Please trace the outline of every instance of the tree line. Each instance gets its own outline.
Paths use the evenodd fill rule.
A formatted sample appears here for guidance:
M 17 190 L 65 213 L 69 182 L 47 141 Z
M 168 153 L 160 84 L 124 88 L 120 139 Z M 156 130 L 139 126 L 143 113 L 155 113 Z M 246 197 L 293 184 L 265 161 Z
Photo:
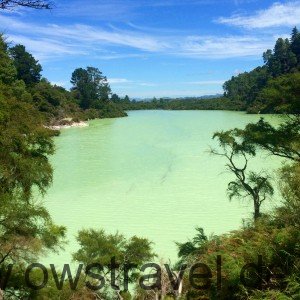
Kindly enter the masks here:
M 92 67 L 82 68 L 78 68 L 72 73 L 70 83 L 71 81 L 72 87 L 70 91 L 60 86 L 54 85 L 41 75 L 42 67 L 36 59 L 26 50 L 25 46 L 18 44 L 10 48 L 4 37 L 0 36 L 2 46 L 1 51 L 3 72 L 1 72 L 2 81 L 9 85 L 20 101 L 31 104 L 36 108 L 44 115 L 46 124 L 54 125 L 64 121 L 64 119 L 84 120 L 94 118 L 117 117 L 126 116 L 126 113 L 115 104 L 111 99 L 111 90 L 107 79 L 98 68 Z
M 299 101 L 300 81 L 300 34 L 296 26 L 292 31 L 290 39 L 279 38 L 276 42 L 273 50 L 267 50 L 263 55 L 264 65 L 249 72 L 245 72 L 233 77 L 224 84 L 224 96 L 230 100 L 240 102 L 245 110 L 251 113 L 299 113 L 300 107 Z
M 290 39 L 279 38 L 276 42 L 273 50 L 268 49 L 263 55 L 264 65 L 260 66 L 249 72 L 245 72 L 233 77 L 229 80 L 225 82 L 223 86 L 224 92 L 223 96 L 210 97 L 206 99 L 202 97 L 176 98 L 154 98 L 150 100 L 123 102 L 120 104 L 127 110 L 159 109 L 168 110 L 231 110 L 246 111 L 249 113 L 299 113 L 300 109 L 299 95 L 300 87 L 300 34 L 296 26 L 292 31 Z

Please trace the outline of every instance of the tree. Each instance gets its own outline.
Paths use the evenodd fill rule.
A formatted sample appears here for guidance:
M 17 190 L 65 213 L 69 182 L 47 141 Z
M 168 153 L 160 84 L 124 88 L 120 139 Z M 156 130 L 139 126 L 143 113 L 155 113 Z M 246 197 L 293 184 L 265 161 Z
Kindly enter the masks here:
M 121 99 L 120 98 L 117 94 L 112 94 L 111 99 L 112 102 L 116 103 L 120 103 Z
M 9 49 L 9 51 L 16 69 L 17 71 L 17 77 L 19 80 L 23 80 L 27 86 L 30 86 L 39 82 L 41 78 L 41 74 L 42 68 L 40 64 L 38 62 L 31 54 L 26 51 L 25 46 L 19 44 Z
M 8 46 L 3 35 L 1 33 L 0 35 L 0 71 L 1 69 L 0 76 L 0 81 L 4 84 L 11 84 L 16 80 L 17 72 L 15 67 L 8 54 Z
M 52 138 L 56 133 L 43 127 L 43 118 L 38 111 L 29 104 L 12 99 L 0 99 L 0 146 L 1 150 L 0 157 L 0 162 L 1 166 L 0 173 L 0 194 L 21 192 L 26 200 L 31 197 L 33 187 L 38 188 L 43 194 L 52 182 L 52 168 L 47 157 L 54 153 L 54 144 Z
M 261 90 L 252 106 L 254 107 L 257 105 L 257 110 L 263 113 L 275 112 L 278 113 L 289 113 L 300 114 L 300 103 L 299 99 L 300 87 L 300 73 L 291 73 L 269 80 L 265 87 Z
M 128 104 L 129 102 L 130 104 L 130 99 L 128 95 L 125 95 L 124 100 L 124 102 Z
M 124 279 L 124 270 L 131 264 L 135 264 L 138 266 L 150 260 L 155 256 L 152 250 L 151 242 L 144 238 L 140 238 L 136 236 L 126 239 L 123 235 L 118 233 L 114 234 L 108 234 L 103 230 L 86 229 L 78 232 L 77 239 L 80 246 L 79 250 L 73 254 L 73 259 L 76 261 L 87 265 L 95 263 L 101 264 L 104 268 L 103 273 L 107 282 L 118 286 L 115 290 L 118 298 L 123 299 L 120 290 L 121 289 L 120 285 Z M 128 277 L 129 282 L 134 282 L 137 278 L 138 272 L 136 268 Z M 118 269 L 113 283 L 109 274 L 113 269 Z M 112 258 L 116 259 L 114 263 L 118 266 L 112 266 Z M 126 290 L 128 287 L 125 287 L 125 292 Z
M 279 38 L 276 42 L 273 52 L 270 50 L 264 53 L 263 57 L 265 62 L 268 67 L 270 74 L 275 77 L 285 74 L 291 71 L 297 64 L 297 57 L 293 51 L 292 52 L 290 41 L 286 39 Z
M 263 119 L 261 119 L 256 123 L 251 123 L 246 126 L 243 130 L 239 131 L 239 135 L 244 141 L 244 143 L 250 144 L 254 147 L 259 148 L 272 155 L 281 157 L 290 160 L 290 161 L 300 163 L 300 118 L 298 114 L 294 116 L 290 116 L 281 124 L 277 127 L 272 126 L 271 124 L 267 122 Z
M 182 243 L 176 242 L 176 245 L 178 249 L 178 256 L 180 259 L 179 264 L 181 264 L 186 261 L 189 256 L 195 254 L 202 254 L 200 253 L 204 251 L 205 244 L 208 240 L 207 236 L 204 233 L 204 232 L 203 228 L 198 227 L 194 228 L 196 229 L 197 233 L 193 239 L 188 241 L 189 242 Z
M 234 175 L 236 179 L 228 184 L 227 192 L 230 200 L 234 198 L 252 198 L 254 209 L 254 220 L 257 220 L 261 215 L 260 211 L 261 205 L 268 197 L 273 195 L 274 190 L 270 182 L 270 177 L 264 172 L 256 173 L 252 171 L 247 172 L 249 158 L 250 158 L 256 155 L 256 151 L 254 146 L 246 140 L 240 139 L 241 132 L 237 129 L 219 132 L 214 134 L 213 138 L 218 140 L 222 152 L 211 149 L 212 154 L 218 155 L 227 158 L 226 168 Z
M 297 58 L 298 68 L 300 65 L 300 34 L 297 28 L 295 27 L 294 27 L 292 32 L 291 39 L 291 49 L 296 56 Z
M 16 265 L 4 295 L 5 299 L 13 299 L 17 298 L 28 299 L 30 292 L 23 284 L 22 268 L 35 260 L 43 253 L 47 251 L 55 251 L 59 249 L 65 236 L 65 228 L 54 224 L 48 212 L 39 201 L 33 198 L 33 192 L 44 194 L 52 181 L 52 168 L 49 162 L 49 157 L 54 151 L 54 144 L 52 137 L 58 133 L 43 127 L 44 120 L 43 115 L 28 101 L 30 97 L 26 93 L 24 80 L 17 80 L 17 73 L 11 59 L 8 55 L 8 48 L 1 36 L 0 41 L 0 62 L 1 66 L 0 87 L 0 201 L 1 208 L 0 213 L 0 269 L 5 269 L 11 263 Z M 0 294 L 4 294 L 0 286 Z
M 245 105 L 241 108 L 250 113 L 293 112 L 298 112 L 299 105 L 297 99 L 299 92 L 297 79 L 300 63 L 300 35 L 296 27 L 292 30 L 291 40 L 280 38 L 277 40 L 273 50 L 269 49 L 263 53 L 264 66 L 256 68 L 249 72 L 245 72 L 233 77 L 224 83 L 223 87 L 224 91 L 224 96 L 228 98 L 232 101 L 238 101 Z
M 10 9 L 20 6 L 37 9 L 50 9 L 52 6 L 51 2 L 47 1 L 39 0 L 0 0 L 0 9 Z
M 87 67 L 86 69 L 80 68 L 77 69 L 72 73 L 71 82 L 73 85 L 72 89 L 78 93 L 78 97 L 80 102 L 80 106 L 84 109 L 92 108 L 101 109 L 109 100 L 109 96 L 111 91 L 106 77 L 102 75 L 102 73 L 99 69 L 92 67 Z

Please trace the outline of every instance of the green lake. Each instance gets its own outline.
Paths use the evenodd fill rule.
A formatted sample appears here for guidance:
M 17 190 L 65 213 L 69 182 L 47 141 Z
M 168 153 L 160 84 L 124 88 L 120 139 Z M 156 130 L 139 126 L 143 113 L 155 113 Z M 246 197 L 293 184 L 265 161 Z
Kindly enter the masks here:
M 71 253 L 78 249 L 75 239 L 76 232 L 83 228 L 102 228 L 111 233 L 118 231 L 126 236 L 136 235 L 149 238 L 154 244 L 154 249 L 160 258 L 174 262 L 176 258 L 176 250 L 175 241 L 183 242 L 193 237 L 195 226 L 203 227 L 207 234 L 228 232 L 241 226 L 243 218 L 251 217 L 252 209 L 251 202 L 234 200 L 230 202 L 226 195 L 226 185 L 234 177 L 225 171 L 225 159 L 209 155 L 209 147 L 215 145 L 212 136 L 213 132 L 243 126 L 250 122 L 257 121 L 260 117 L 239 112 L 217 111 L 134 111 L 126 118 L 97 120 L 91 121 L 89 127 L 64 129 L 56 140 L 57 152 L 51 159 L 54 169 L 54 182 L 43 201 L 56 222 L 67 227 L 69 243 L 60 255 L 51 255 L 45 261 L 60 265 L 71 262 Z M 278 167 L 280 163 L 277 159 L 262 156 L 253 160 L 252 167 L 272 170 Z M 268 120 L 275 124 L 279 122 L 279 116 L 265 116 Z

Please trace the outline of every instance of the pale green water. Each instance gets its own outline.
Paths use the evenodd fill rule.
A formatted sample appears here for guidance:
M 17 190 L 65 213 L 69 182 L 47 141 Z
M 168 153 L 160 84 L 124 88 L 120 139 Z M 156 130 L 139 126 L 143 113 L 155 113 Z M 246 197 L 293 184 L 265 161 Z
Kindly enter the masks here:
M 224 159 L 207 154 L 209 146 L 214 144 L 211 138 L 215 131 L 229 129 L 235 127 L 242 127 L 249 122 L 258 120 L 259 116 L 235 112 L 209 111 L 139 111 L 130 113 L 128 118 L 99 120 L 91 122 L 89 127 L 63 130 L 61 136 L 56 139 L 57 151 L 52 161 L 55 170 L 53 187 L 49 191 L 44 201 L 55 221 L 67 227 L 70 242 L 65 251 L 58 256 L 52 256 L 48 259 L 57 264 L 67 263 L 71 261 L 70 253 L 75 251 L 77 247 L 74 237 L 78 230 L 89 227 L 102 228 L 109 232 L 119 231 L 127 236 L 136 235 L 146 237 L 153 241 L 155 250 L 161 258 L 176 260 L 176 248 L 173 241 L 185 241 L 193 236 L 195 226 L 202 226 L 207 233 L 222 233 L 238 228 L 241 224 L 242 218 L 250 217 L 252 209 L 251 203 L 229 202 L 226 196 L 226 185 L 232 177 L 228 173 L 224 173 Z M 274 168 L 280 163 L 276 160 L 261 158 L 254 165 Z M 278 122 L 278 117 L 267 116 L 273 122 Z

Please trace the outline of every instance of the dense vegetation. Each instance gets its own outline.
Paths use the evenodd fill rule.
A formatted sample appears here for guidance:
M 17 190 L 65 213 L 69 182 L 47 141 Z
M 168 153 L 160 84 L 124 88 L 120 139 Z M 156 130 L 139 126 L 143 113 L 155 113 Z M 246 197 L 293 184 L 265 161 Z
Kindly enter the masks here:
M 269 49 L 263 54 L 264 64 L 262 67 L 258 67 L 250 72 L 246 72 L 232 78 L 224 84 L 224 96 L 232 100 L 242 102 L 247 111 L 253 113 L 269 113 L 273 112 L 278 113 L 299 113 L 300 107 L 299 101 L 300 89 L 300 32 L 294 27 L 290 39 L 279 38 L 276 43 L 273 51 Z
M 9 50 L 4 40 L 0 37 L 0 160 L 1 164 L 0 171 L 0 201 L 1 205 L 0 218 L 0 266 L 2 275 L 12 262 L 17 262 L 17 266 L 5 293 L 7 299 L 16 297 L 25 298 L 26 292 L 21 288 L 15 290 L 14 286 L 22 286 L 23 276 L 21 271 L 23 266 L 31 262 L 44 252 L 50 250 L 57 251 L 63 244 L 66 229 L 53 223 L 50 215 L 40 202 L 33 198 L 34 191 L 43 194 L 52 182 L 52 168 L 48 160 L 48 156 L 54 153 L 54 143 L 52 139 L 56 132 L 46 129 L 43 125 L 45 120 L 44 115 L 37 110 L 31 102 L 31 95 L 22 79 L 18 79 L 18 73 L 13 61 L 9 55 Z M 0 291 L 0 299 L 4 283 L 2 279 Z
M 190 98 L 175 98 L 177 99 L 169 98 L 163 98 L 157 99 L 155 98 L 149 101 L 134 101 L 136 100 L 129 101 L 124 99 L 120 99 L 119 104 L 123 109 L 128 110 L 151 110 L 155 109 L 174 110 L 238 110 L 243 110 L 243 104 L 237 101 L 232 101 L 228 99 L 224 98 L 218 98 L 212 97 L 206 98 L 198 97 L 194 98 L 192 97 Z
M 119 108 L 111 99 L 111 90 L 106 78 L 97 68 L 89 67 L 85 69 L 79 68 L 74 71 L 72 75 L 71 82 L 74 87 L 69 91 L 57 85 L 53 85 L 45 78 L 41 78 L 42 67 L 36 59 L 29 53 L 28 53 L 23 45 L 16 45 L 10 48 L 5 41 L 3 36 L 0 36 L 1 44 L 0 54 L 3 58 L 1 72 L 0 76 L 3 82 L 10 86 L 10 93 L 18 100 L 31 105 L 41 112 L 45 120 L 45 125 L 55 125 L 64 124 L 69 122 L 97 118 L 117 117 L 126 116 L 126 113 Z

